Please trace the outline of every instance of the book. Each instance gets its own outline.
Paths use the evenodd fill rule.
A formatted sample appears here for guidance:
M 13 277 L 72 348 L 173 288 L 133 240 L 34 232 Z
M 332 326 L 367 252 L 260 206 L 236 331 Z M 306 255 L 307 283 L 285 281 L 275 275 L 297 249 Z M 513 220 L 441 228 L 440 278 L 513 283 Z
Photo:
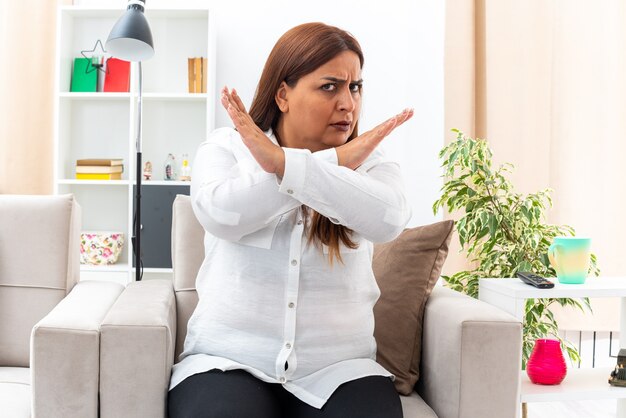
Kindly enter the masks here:
M 207 84 L 208 78 L 207 74 L 208 68 L 208 59 L 201 57 L 196 57 L 192 58 L 188 58 L 188 89 L 189 93 L 207 93 Z
M 189 93 L 195 93 L 195 75 L 194 71 L 195 66 L 194 62 L 194 58 L 188 58 L 188 87 Z
M 79 159 L 76 163 L 77 166 L 115 166 L 123 164 L 123 159 Z
M 206 58 L 201 58 L 202 62 L 202 75 L 201 80 L 202 78 L 201 85 L 201 93 L 207 93 L 207 79 L 208 63 L 207 65 L 208 59 Z
M 194 58 L 194 79 L 195 93 L 201 93 L 202 91 L 202 59 L 200 58 Z
M 114 58 L 109 58 L 107 61 L 104 85 L 104 92 L 129 92 L 130 72 L 130 62 Z
M 98 174 L 99 173 L 123 173 L 123 165 L 107 166 L 89 166 L 83 165 L 81 166 L 76 166 L 76 173 Z
M 92 65 L 91 59 L 87 58 L 75 58 L 73 68 L 70 89 L 71 92 L 96 92 L 97 90 L 98 74 L 99 72 L 97 68 Z
M 121 180 L 121 173 L 112 173 L 108 174 L 104 173 L 76 173 L 76 179 L 83 180 Z

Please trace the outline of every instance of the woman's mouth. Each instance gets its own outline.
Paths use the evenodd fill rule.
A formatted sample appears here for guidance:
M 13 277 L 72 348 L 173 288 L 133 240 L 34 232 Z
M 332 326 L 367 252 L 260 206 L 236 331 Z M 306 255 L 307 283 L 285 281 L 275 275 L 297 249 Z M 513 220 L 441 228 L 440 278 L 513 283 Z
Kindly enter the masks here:
M 333 124 L 330 125 L 340 131 L 344 132 L 348 132 L 350 128 L 350 123 L 348 122 L 341 122 Z

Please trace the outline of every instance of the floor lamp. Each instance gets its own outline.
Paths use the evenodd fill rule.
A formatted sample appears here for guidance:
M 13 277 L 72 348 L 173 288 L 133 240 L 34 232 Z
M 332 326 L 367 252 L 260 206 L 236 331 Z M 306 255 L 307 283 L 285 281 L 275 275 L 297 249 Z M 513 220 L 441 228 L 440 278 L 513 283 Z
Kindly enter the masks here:
M 132 242 L 133 244 L 136 276 L 136 281 L 140 281 L 142 270 L 140 241 L 141 221 L 141 204 L 142 151 L 142 61 L 149 59 L 154 55 L 154 51 L 152 35 L 149 25 L 144 15 L 145 0 L 129 0 L 126 11 L 119 19 L 113 27 L 107 39 L 105 48 L 111 55 L 127 61 L 138 62 L 138 118 L 136 142 L 136 180 L 135 203 L 135 213 Z

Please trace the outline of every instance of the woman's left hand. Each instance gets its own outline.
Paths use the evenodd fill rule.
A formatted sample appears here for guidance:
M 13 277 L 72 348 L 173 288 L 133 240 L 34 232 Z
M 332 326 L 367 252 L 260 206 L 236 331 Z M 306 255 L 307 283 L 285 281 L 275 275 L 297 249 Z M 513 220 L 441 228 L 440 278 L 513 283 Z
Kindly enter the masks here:
M 284 175 L 285 157 L 282 148 L 274 144 L 255 123 L 247 112 L 243 103 L 234 88 L 230 92 L 226 86 L 222 89 L 221 102 L 242 138 L 243 141 L 264 171 L 276 174 L 280 179 Z

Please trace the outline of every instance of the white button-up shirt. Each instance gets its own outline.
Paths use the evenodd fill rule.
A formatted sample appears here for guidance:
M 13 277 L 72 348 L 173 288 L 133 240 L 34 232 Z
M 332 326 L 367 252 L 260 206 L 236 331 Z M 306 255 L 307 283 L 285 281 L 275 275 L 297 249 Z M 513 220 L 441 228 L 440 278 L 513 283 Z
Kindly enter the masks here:
M 224 128 L 215 131 L 199 148 L 193 167 L 191 194 L 192 205 L 196 216 L 205 229 L 205 258 L 196 280 L 199 302 L 190 319 L 181 361 L 174 366 L 170 389 L 191 375 L 214 369 L 226 370 L 243 369 L 265 382 L 279 383 L 301 400 L 320 409 L 340 384 L 369 375 L 394 376 L 376 362 L 373 307 L 380 295 L 371 267 L 373 243 L 392 240 L 402 231 L 410 217 L 397 164 L 386 160 L 378 149 L 356 170 L 338 166 L 335 148 L 313 153 L 307 150 L 285 148 L 285 168 L 282 180 L 262 170 L 234 129 Z M 343 262 L 328 263 L 328 246 L 308 244 L 303 212 L 308 206 L 335 222 L 353 230 L 352 239 L 360 248 L 352 249 L 340 244 Z M 270 131 L 266 134 L 277 145 L 276 137 Z

